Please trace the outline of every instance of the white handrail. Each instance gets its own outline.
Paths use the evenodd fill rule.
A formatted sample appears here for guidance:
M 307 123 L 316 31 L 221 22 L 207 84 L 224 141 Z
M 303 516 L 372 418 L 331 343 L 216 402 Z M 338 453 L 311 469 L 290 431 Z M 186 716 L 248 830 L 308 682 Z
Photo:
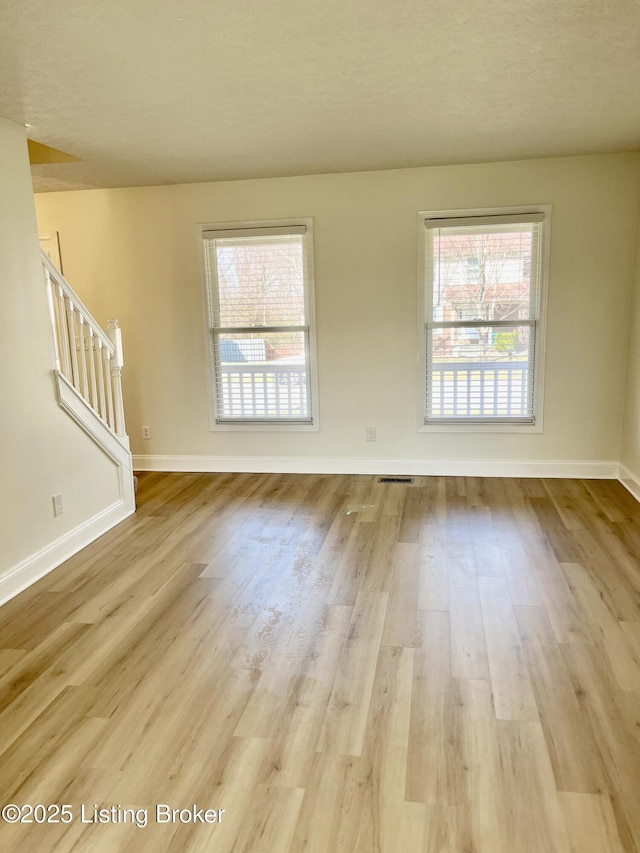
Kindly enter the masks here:
M 65 297 L 71 301 L 75 310 L 82 316 L 85 324 L 90 326 L 95 336 L 99 337 L 104 345 L 114 357 L 115 353 L 115 349 L 107 334 L 102 329 L 93 316 L 46 254 L 42 251 L 42 260 L 43 264 L 48 271 L 51 279 L 62 291 Z
M 124 363 L 121 331 L 116 320 L 111 320 L 105 333 L 72 288 L 46 255 L 42 252 L 42 257 L 53 337 L 56 370 L 64 377 L 96 415 L 121 439 L 126 439 L 123 399 L 121 381 L 121 369 Z

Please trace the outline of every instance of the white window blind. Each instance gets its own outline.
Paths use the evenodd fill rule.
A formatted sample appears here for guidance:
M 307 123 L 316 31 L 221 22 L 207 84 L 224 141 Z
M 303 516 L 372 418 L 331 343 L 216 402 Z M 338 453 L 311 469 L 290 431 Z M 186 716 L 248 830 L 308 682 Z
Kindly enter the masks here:
M 535 212 L 528 214 L 436 217 L 424 219 L 425 320 L 426 362 L 425 424 L 468 423 L 491 423 L 534 424 L 536 408 L 536 350 L 539 334 L 542 244 L 544 213 Z
M 289 226 L 239 227 L 203 231 L 214 380 L 215 416 L 217 423 L 272 423 L 311 424 L 313 420 L 311 392 L 308 245 L 308 234 L 306 225 Z

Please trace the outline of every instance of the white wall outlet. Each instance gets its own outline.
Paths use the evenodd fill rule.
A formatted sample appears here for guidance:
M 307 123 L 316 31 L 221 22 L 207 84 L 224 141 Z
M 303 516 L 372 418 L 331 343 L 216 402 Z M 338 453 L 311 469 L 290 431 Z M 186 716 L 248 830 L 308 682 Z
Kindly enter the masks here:
M 366 427 L 365 431 L 366 441 L 372 442 L 376 441 L 376 427 L 370 426 L 371 427 Z
M 148 426 L 142 426 L 142 438 L 145 439 L 150 439 L 150 427 Z
M 52 497 L 53 505 L 53 511 L 55 517 L 59 516 L 63 513 L 63 509 L 62 494 L 58 493 Z

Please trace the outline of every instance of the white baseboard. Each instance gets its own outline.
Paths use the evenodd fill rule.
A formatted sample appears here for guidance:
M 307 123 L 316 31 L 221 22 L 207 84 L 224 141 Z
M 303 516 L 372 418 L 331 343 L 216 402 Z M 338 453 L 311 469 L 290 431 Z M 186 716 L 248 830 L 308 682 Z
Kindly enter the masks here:
M 135 508 L 125 501 L 120 500 L 67 533 L 33 555 L 19 563 L 0 577 L 0 606 L 12 598 L 112 528 L 134 512 Z
M 636 500 L 640 502 L 640 476 L 636 475 L 625 466 L 620 463 L 618 478 L 622 484 L 632 495 Z
M 277 457 L 169 455 L 133 455 L 134 470 L 143 471 L 188 472 L 229 472 L 394 475 L 518 477 L 617 479 L 619 471 L 619 463 L 611 461 L 547 460 L 434 460 L 414 459 Z

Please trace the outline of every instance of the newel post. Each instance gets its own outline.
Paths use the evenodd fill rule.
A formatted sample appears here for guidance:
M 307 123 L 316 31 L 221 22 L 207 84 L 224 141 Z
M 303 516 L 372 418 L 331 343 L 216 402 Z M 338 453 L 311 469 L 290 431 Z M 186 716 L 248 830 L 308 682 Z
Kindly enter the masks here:
M 121 380 L 121 369 L 124 363 L 122 341 L 122 333 L 120 328 L 116 319 L 112 319 L 108 322 L 107 329 L 107 333 L 110 340 L 114 347 L 115 352 L 111 362 L 111 374 L 113 386 L 115 417 L 115 428 L 116 434 L 122 436 L 126 435 L 125 428 L 123 398 Z

